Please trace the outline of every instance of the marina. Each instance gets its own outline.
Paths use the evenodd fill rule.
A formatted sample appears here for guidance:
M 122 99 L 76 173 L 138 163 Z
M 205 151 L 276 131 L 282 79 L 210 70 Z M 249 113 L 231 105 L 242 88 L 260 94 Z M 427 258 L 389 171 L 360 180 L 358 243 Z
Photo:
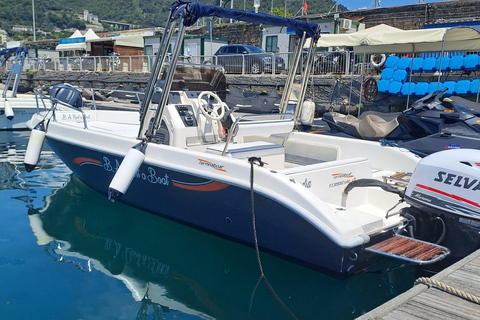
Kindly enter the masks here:
M 408 263 L 424 265 L 457 259 L 461 249 L 450 235 L 475 232 L 475 226 L 459 226 L 455 221 L 458 214 L 476 220 L 475 190 L 456 189 L 440 183 L 432 184 L 437 166 L 443 169 L 442 161 L 447 157 L 450 167 L 470 180 L 476 169 L 478 153 L 474 150 L 447 150 L 423 159 L 405 150 L 369 141 L 358 141 L 294 130 L 301 117 L 313 117 L 313 103 L 304 100 L 308 76 L 303 77 L 300 85 L 294 84 L 295 75 L 307 37 L 311 39 L 304 72 L 308 75 L 313 65 L 313 54 L 320 30 L 318 24 L 186 2 L 172 4 L 171 15 L 139 113 L 126 111 L 79 109 L 82 103 L 79 90 L 70 86 L 58 87 L 49 97 L 37 92 L 44 105 L 53 105 L 52 110 L 37 112 L 27 124 L 33 130 L 25 157 L 25 169 L 30 172 L 35 169 L 44 138 L 55 152 L 82 182 L 107 196 L 111 202 L 120 201 L 132 206 L 191 226 L 218 236 L 239 242 L 318 271 L 340 278 L 347 278 L 375 267 L 387 258 L 397 259 L 399 264 Z M 234 109 L 229 109 L 220 97 L 224 80 L 223 68 L 217 66 L 177 63 L 185 27 L 204 15 L 289 26 L 299 35 L 295 52 L 295 66 L 290 69 L 280 105 L 280 113 L 257 115 L 236 115 Z M 295 87 L 298 102 L 294 113 L 288 111 L 290 97 Z M 171 55 L 167 49 L 178 22 L 180 27 Z M 402 172 L 407 179 L 392 178 Z M 434 242 L 445 237 L 445 246 Z M 475 240 L 465 250 L 478 245 Z M 195 208 L 202 214 L 191 214 Z M 164 201 L 155 201 L 161 194 Z
M 316 67 L 316 52 L 321 30 L 317 23 L 178 0 L 173 3 L 145 92 L 83 88 L 64 83 L 34 90 L 35 99 L 28 98 L 33 114 L 26 116 L 7 99 L 25 102 L 14 95 L 26 51 L 17 49 L 12 72 L 16 77 L 10 99 L 5 96 L 9 86 L 5 86 L 2 118 L 7 125 L 0 132 L 0 199 L 5 222 L 0 228 L 0 279 L 9 290 L 0 293 L 0 317 L 39 319 L 61 318 L 142 319 L 316 319 L 365 319 L 478 318 L 480 279 L 480 204 L 478 200 L 480 161 L 478 142 L 480 108 L 464 106 L 442 94 L 453 94 L 437 80 L 437 90 L 417 100 L 409 108 L 388 120 L 369 114 L 361 118 L 336 113 L 331 107 L 323 119 L 315 118 L 316 105 L 308 96 L 309 78 Z M 282 96 L 272 92 L 254 96 L 240 91 L 227 98 L 225 66 L 182 61 L 181 54 L 187 29 L 206 16 L 290 28 L 296 38 L 288 69 L 283 58 L 273 59 L 262 52 L 263 62 L 252 70 L 252 74 L 277 65 L 287 71 Z M 386 138 L 427 146 L 421 153 Z M 446 39 L 434 44 L 443 57 Z M 449 34 L 462 34 L 465 30 L 449 28 Z M 410 72 L 402 69 L 402 86 Z M 341 134 L 322 131 L 327 125 Z M 433 136 L 441 142 L 422 141 Z M 384 55 L 382 65 L 393 59 Z M 19 120 L 20 127 L 8 126 Z M 353 132 L 357 139 L 344 137 Z

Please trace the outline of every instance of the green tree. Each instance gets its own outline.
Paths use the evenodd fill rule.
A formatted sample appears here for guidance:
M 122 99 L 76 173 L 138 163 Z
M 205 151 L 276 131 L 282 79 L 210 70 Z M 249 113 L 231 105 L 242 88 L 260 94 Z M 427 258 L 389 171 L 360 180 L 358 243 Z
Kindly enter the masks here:
M 77 17 L 78 13 L 82 14 L 84 9 L 98 16 L 100 20 L 124 21 L 143 27 L 155 27 L 164 26 L 169 13 L 170 6 L 175 0 L 83 0 L 79 1 L 63 0 L 35 0 L 36 29 L 42 29 L 68 28 L 78 26 L 82 28 L 82 20 Z M 11 36 L 9 29 L 15 25 L 32 26 L 32 0 L 0 0 L 0 22 Z M 274 15 L 285 17 L 285 4 L 288 18 L 299 13 L 303 5 L 303 1 L 272 0 L 262 2 L 259 12 L 268 13 L 272 11 Z M 328 12 L 336 2 L 332 0 L 308 0 L 308 14 L 323 13 Z M 234 9 L 240 9 L 253 10 L 254 0 L 247 0 L 243 1 L 234 1 Z M 218 0 L 202 0 L 198 2 L 214 5 L 218 5 Z M 339 10 L 344 11 L 346 7 L 339 5 Z
M 283 8 L 279 7 L 274 7 L 272 11 L 272 15 L 284 17 L 293 17 L 293 15 L 287 8 L 286 12 L 284 6 Z

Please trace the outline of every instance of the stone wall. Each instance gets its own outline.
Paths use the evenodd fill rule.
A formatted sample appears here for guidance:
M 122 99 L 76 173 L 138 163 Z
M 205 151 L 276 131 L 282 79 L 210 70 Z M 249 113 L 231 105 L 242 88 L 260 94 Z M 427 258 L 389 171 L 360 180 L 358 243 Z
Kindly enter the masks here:
M 22 74 L 18 92 L 25 92 L 32 91 L 34 87 L 43 86 L 49 86 L 60 83 L 68 83 L 76 86 L 83 87 L 104 88 L 113 89 L 118 87 L 123 84 L 132 84 L 136 90 L 144 90 L 150 76 L 150 73 L 131 72 L 111 72 L 71 71 L 45 71 L 39 70 L 32 74 L 26 74 L 24 71 Z
M 86 88 L 90 87 L 94 88 L 115 89 L 124 84 L 131 84 L 135 90 L 144 90 L 151 74 L 149 73 L 106 72 L 54 71 L 39 71 L 29 76 L 22 74 L 19 89 L 19 93 L 32 91 L 36 86 L 49 86 L 60 83 L 69 83 L 73 85 Z M 319 110 L 328 110 L 331 105 L 336 110 L 344 111 L 350 101 L 350 109 L 360 103 L 360 89 L 361 79 L 359 75 L 354 77 L 335 75 L 319 75 L 312 77 L 307 90 L 306 97 L 313 98 Z M 277 90 L 281 95 L 286 79 L 286 75 L 238 75 L 226 74 L 227 86 L 258 92 L 264 90 Z M 375 101 L 369 102 L 362 96 L 361 102 L 365 110 L 386 111 L 404 110 L 406 103 L 406 99 L 379 93 Z M 300 83 L 301 77 L 297 76 L 296 83 Z

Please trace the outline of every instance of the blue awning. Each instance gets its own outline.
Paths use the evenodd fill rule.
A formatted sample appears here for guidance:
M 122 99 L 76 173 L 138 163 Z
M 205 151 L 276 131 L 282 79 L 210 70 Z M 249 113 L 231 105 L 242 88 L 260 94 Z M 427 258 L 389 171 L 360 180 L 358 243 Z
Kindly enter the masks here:
M 178 0 L 171 6 L 172 18 L 174 20 L 183 17 L 185 26 L 191 26 L 201 17 L 214 17 L 233 19 L 246 22 L 260 24 L 264 24 L 276 26 L 286 26 L 295 30 L 297 37 L 301 37 L 305 31 L 307 37 L 318 38 L 320 35 L 320 28 L 318 24 L 310 22 L 260 13 L 250 12 L 219 7 L 199 3 L 187 2 L 183 0 Z

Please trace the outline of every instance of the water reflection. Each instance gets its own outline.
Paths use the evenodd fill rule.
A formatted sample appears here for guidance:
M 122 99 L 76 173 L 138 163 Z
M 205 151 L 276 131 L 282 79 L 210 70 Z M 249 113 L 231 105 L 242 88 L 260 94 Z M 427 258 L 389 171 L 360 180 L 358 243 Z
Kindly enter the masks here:
M 277 300 L 260 278 L 259 268 L 254 249 L 213 236 L 208 234 L 117 203 L 109 203 L 105 197 L 91 190 L 73 176 L 64 186 L 45 198 L 43 207 L 29 209 L 29 219 L 38 244 L 42 246 L 54 262 L 71 264 L 76 271 L 94 275 L 92 270 L 97 270 L 110 277 L 120 280 L 131 293 L 134 300 L 141 301 L 137 319 L 157 319 L 181 316 L 208 319 L 214 318 L 219 319 L 352 319 L 358 316 L 411 287 L 415 277 L 414 268 L 403 268 L 381 274 L 360 274 L 344 281 L 335 279 L 263 253 L 261 257 L 265 273 L 281 301 Z
M 23 162 L 28 141 L 30 135 L 30 131 L 0 131 L 0 190 L 18 189 L 22 189 L 26 190 L 31 188 L 49 186 L 47 187 L 57 188 L 61 187 L 65 181 L 64 176 L 70 172 L 70 171 L 56 156 L 46 143 L 44 144 L 39 163 L 39 168 L 30 173 L 26 173 Z M 61 180 L 56 178 L 61 176 Z

